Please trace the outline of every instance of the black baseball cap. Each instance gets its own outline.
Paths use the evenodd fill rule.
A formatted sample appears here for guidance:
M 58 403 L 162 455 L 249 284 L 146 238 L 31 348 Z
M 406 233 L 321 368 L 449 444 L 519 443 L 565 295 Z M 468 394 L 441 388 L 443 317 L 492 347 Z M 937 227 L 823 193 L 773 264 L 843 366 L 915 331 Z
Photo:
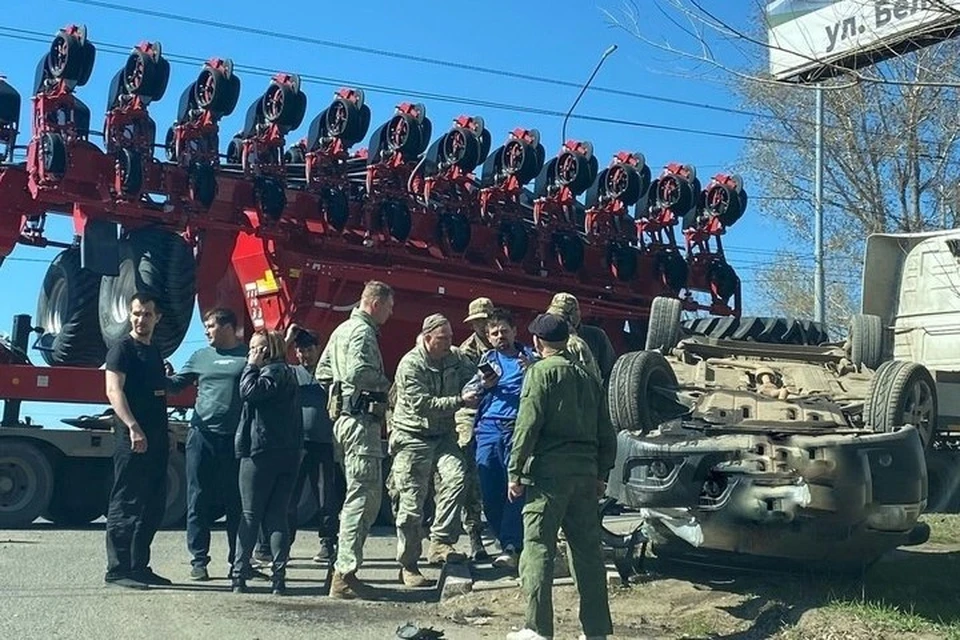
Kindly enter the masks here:
M 569 338 L 569 327 L 567 321 L 560 317 L 552 314 L 543 313 L 539 315 L 532 321 L 528 327 L 530 334 L 538 337 L 543 340 L 550 342 L 563 342 Z

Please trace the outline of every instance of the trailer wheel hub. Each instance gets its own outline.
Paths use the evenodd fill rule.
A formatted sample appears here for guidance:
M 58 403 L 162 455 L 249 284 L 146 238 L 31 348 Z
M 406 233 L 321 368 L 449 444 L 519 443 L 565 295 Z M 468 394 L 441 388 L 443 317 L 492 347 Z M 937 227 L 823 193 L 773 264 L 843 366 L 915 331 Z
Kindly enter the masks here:
M 37 480 L 31 469 L 16 459 L 0 459 L 0 510 L 18 510 L 33 498 Z

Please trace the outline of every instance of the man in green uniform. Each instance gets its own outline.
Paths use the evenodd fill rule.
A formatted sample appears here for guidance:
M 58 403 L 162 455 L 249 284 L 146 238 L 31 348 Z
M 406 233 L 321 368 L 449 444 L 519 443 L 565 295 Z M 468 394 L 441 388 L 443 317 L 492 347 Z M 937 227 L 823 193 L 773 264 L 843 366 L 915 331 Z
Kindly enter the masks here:
M 571 328 L 571 333 L 577 335 L 588 347 L 595 360 L 603 380 L 607 381 L 617 358 L 616 352 L 608 336 L 604 330 L 597 326 L 582 324 L 580 306 L 576 297 L 569 293 L 561 292 L 554 295 L 548 312 L 564 316 Z
M 316 372 L 316 379 L 328 389 L 330 418 L 334 420 L 334 440 L 343 458 L 346 484 L 346 494 L 341 513 L 338 548 L 330 590 L 330 597 L 345 599 L 359 598 L 364 587 L 355 574 L 362 563 L 364 543 L 379 511 L 382 494 L 382 457 L 381 433 L 390 381 L 386 377 L 378 342 L 378 328 L 386 322 L 392 313 L 394 302 L 393 290 L 386 284 L 376 280 L 365 284 L 358 307 L 351 312 L 350 317 L 333 331 L 321 355 Z
M 567 538 L 573 573 L 581 601 L 579 617 L 587 640 L 606 638 L 612 630 L 602 552 L 598 499 L 605 487 L 605 481 L 615 461 L 616 436 L 609 419 L 600 384 L 569 356 L 566 347 L 570 328 L 557 315 L 541 314 L 528 326 L 535 347 L 542 359 L 529 367 L 524 379 L 508 469 L 509 480 L 508 497 L 513 501 L 525 495 L 523 512 L 524 544 L 519 567 L 521 582 L 527 601 L 525 629 L 507 635 L 507 640 L 540 640 L 553 636 L 552 582 L 558 532 L 562 528 Z
M 463 510 L 463 525 L 470 541 L 472 559 L 481 562 L 490 558 L 484 546 L 482 538 L 481 502 L 478 471 L 476 461 L 476 442 L 474 436 L 474 425 L 477 411 L 473 409 L 463 409 L 456 415 L 458 443 L 464 453 L 465 475 Z M 460 346 L 460 350 L 476 365 L 482 356 L 493 348 L 487 337 L 487 322 L 495 307 L 491 299 L 483 297 L 474 300 L 468 305 L 468 314 L 463 322 L 471 325 L 473 332 Z
M 602 382 L 603 378 L 601 371 L 592 352 L 583 339 L 576 334 L 574 320 L 579 324 L 579 305 L 575 297 L 567 293 L 557 293 L 545 313 L 557 316 L 566 322 L 568 326 L 569 336 L 566 346 L 566 350 L 571 358 L 583 366 L 598 382 Z
M 400 579 L 406 586 L 424 586 L 427 582 L 418 569 L 417 563 L 422 551 L 422 534 L 423 508 L 435 468 L 438 476 L 435 486 L 436 511 L 430 533 L 429 563 L 461 562 L 464 557 L 453 549 L 459 536 L 464 483 L 463 453 L 457 443 L 454 415 L 463 407 L 475 407 L 478 400 L 478 390 L 463 390 L 476 372 L 476 366 L 457 349 L 452 349 L 452 329 L 448 320 L 438 313 L 425 318 L 417 345 L 401 359 L 396 372 L 396 403 L 392 416 L 390 450 L 393 457 L 391 472 L 399 500 L 396 524 L 398 538 L 397 559 L 401 567 Z

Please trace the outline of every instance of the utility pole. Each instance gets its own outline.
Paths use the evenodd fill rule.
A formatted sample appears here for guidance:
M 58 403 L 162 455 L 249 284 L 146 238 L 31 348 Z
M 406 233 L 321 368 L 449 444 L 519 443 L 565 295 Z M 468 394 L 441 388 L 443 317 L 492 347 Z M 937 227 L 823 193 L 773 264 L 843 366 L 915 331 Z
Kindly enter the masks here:
M 815 91 L 816 104 L 815 127 L 815 182 L 814 189 L 815 227 L 814 231 L 815 239 L 814 255 L 815 263 L 814 292 L 814 312 L 815 320 L 825 325 L 826 321 L 826 303 L 823 237 L 823 179 L 824 169 L 823 146 L 823 92 L 822 85 L 818 84 Z
M 561 135 L 561 146 L 566 142 L 566 129 L 568 120 L 582 97 L 605 61 L 609 56 L 617 50 L 618 45 L 614 44 L 605 50 L 593 71 L 582 88 L 563 119 Z

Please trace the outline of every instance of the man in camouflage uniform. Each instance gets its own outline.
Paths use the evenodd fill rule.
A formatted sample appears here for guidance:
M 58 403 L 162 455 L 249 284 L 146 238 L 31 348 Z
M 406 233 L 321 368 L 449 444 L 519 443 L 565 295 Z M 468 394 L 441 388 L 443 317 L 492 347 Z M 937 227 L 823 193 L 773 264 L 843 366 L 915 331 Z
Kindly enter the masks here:
M 561 292 L 554 296 L 546 312 L 560 317 L 568 323 L 570 330 L 570 336 L 567 349 L 571 356 L 581 364 L 600 381 L 605 381 L 608 377 L 616 359 L 616 354 L 609 339 L 603 330 L 598 327 L 589 327 L 581 325 L 581 316 L 579 303 L 576 297 L 569 293 Z M 579 331 L 583 331 L 583 336 L 579 335 Z M 590 336 L 589 342 L 585 339 Z
M 456 414 L 458 443 L 464 453 L 465 477 L 463 512 L 463 527 L 469 538 L 472 559 L 479 562 L 489 559 L 489 555 L 484 546 L 482 538 L 481 499 L 479 484 L 479 477 L 476 460 L 476 442 L 474 437 L 475 409 L 463 409 Z M 468 314 L 463 322 L 471 325 L 473 332 L 460 346 L 460 351 L 476 365 L 482 356 L 493 348 L 487 337 L 487 321 L 494 308 L 492 300 L 485 297 L 474 299 L 468 306 Z
M 562 527 L 568 541 L 571 563 L 580 600 L 579 616 L 586 640 L 600 640 L 613 633 L 601 547 L 601 531 L 598 503 L 616 456 L 616 436 L 607 412 L 607 405 L 601 386 L 594 377 L 573 361 L 566 349 L 569 327 L 557 316 L 543 313 L 532 322 L 529 329 L 541 360 L 529 366 L 524 378 L 508 470 L 508 499 L 515 500 L 525 497 L 523 512 L 524 542 L 520 562 L 520 581 L 527 600 L 525 629 L 507 634 L 507 640 L 542 640 L 554 635 L 552 588 L 558 533 Z
M 382 494 L 382 460 L 381 427 L 385 414 L 387 393 L 391 383 L 386 376 L 378 343 L 378 330 L 392 314 L 394 298 L 392 289 L 384 283 L 372 280 L 365 285 L 358 308 L 352 311 L 349 318 L 333 331 L 318 363 L 315 377 L 328 388 L 330 417 L 334 420 L 334 439 L 343 459 L 346 483 L 346 494 L 341 513 L 338 550 L 330 590 L 330 597 L 348 599 L 360 597 L 364 586 L 355 575 L 363 560 L 363 546 L 379 511 Z
M 438 477 L 435 487 L 435 516 L 431 527 L 428 560 L 431 564 L 461 561 L 465 558 L 454 550 L 459 535 L 464 483 L 463 453 L 457 443 L 454 415 L 463 407 L 476 407 L 478 390 L 463 390 L 476 372 L 476 366 L 457 349 L 451 349 L 452 329 L 448 320 L 440 314 L 434 314 L 424 319 L 419 343 L 401 359 L 396 372 L 396 404 L 392 414 L 390 441 L 393 480 L 399 499 L 396 523 L 398 537 L 397 559 L 401 567 L 400 579 L 405 585 L 415 587 L 428 584 L 417 567 L 422 550 L 423 507 L 435 469 Z

